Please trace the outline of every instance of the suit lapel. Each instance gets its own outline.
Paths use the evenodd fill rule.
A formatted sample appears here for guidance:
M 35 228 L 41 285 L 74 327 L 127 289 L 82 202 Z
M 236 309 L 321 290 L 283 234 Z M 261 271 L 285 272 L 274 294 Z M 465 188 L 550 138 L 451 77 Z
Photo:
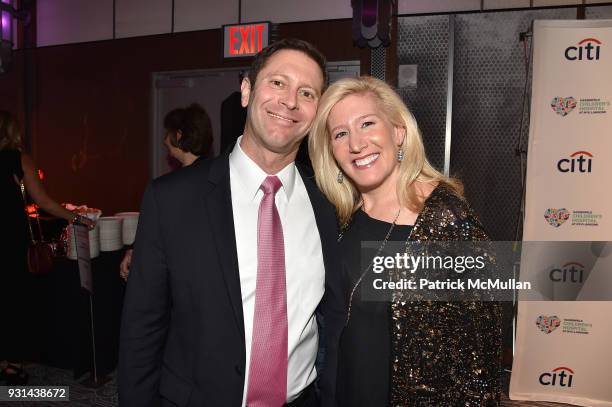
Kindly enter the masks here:
M 227 290 L 232 305 L 234 317 L 240 334 L 244 339 L 244 324 L 241 291 L 233 216 L 231 196 L 229 161 L 229 154 L 226 153 L 212 162 L 208 180 L 209 184 L 212 188 L 205 194 L 204 199 L 212 228 L 213 239 L 216 245 L 217 252 Z

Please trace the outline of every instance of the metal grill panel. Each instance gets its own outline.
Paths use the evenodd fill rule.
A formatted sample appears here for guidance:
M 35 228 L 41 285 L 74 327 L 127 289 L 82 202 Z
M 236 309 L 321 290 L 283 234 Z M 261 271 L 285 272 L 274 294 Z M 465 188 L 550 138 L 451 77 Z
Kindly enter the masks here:
M 431 163 L 442 172 L 444 164 L 446 112 L 447 78 L 448 56 L 448 16 L 418 16 L 398 18 L 398 31 L 397 60 L 399 65 L 417 65 L 417 85 L 399 89 L 398 92 L 415 117 L 421 131 L 427 155 Z
M 595 7 L 587 7 L 585 13 L 585 19 L 612 19 L 612 6 L 597 6 Z
M 371 66 L 370 75 L 381 80 L 385 81 L 386 71 L 386 48 L 382 46 L 377 48 L 371 49 Z

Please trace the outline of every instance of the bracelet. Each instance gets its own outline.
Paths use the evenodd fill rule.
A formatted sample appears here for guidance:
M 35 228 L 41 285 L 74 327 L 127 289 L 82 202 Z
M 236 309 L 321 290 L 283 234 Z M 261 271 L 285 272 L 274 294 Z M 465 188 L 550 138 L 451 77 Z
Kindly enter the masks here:
M 80 221 L 82 217 L 81 215 L 77 213 L 73 218 L 70 223 L 73 224 L 81 223 Z

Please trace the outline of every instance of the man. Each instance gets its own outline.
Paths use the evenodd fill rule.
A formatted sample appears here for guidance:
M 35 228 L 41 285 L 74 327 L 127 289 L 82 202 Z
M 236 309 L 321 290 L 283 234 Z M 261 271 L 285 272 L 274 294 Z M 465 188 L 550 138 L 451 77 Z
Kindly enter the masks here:
M 233 147 L 236 141 L 242 134 L 246 121 L 246 109 L 242 104 L 241 91 L 233 91 L 221 104 L 221 126 L 220 151 L 223 153 L 229 148 Z M 245 71 L 240 71 L 238 76 L 239 82 L 240 86 L 245 76 Z
M 315 366 L 318 344 L 318 330 L 314 313 L 335 270 L 336 221 L 333 209 L 294 161 L 300 143 L 310 129 L 325 82 L 325 60 L 312 45 L 300 40 L 280 40 L 256 55 L 248 77 L 241 84 L 242 103 L 247 109 L 247 120 L 243 134 L 230 153 L 213 160 L 200 162 L 153 181 L 145 193 L 132 266 L 125 299 L 121 332 L 119 375 L 119 399 L 121 406 L 246 406 L 253 407 L 294 406 L 318 406 L 312 385 L 317 375 Z

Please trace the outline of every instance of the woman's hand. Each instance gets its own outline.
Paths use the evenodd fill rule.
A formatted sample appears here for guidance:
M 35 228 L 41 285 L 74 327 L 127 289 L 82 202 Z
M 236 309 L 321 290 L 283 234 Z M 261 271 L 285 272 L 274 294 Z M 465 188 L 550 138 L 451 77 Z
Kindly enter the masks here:
M 86 226 L 90 230 L 94 229 L 96 225 L 96 221 L 89 218 L 88 217 L 77 214 L 75 214 L 75 215 L 70 222 L 72 224 L 77 223 L 75 224 L 80 224 Z

